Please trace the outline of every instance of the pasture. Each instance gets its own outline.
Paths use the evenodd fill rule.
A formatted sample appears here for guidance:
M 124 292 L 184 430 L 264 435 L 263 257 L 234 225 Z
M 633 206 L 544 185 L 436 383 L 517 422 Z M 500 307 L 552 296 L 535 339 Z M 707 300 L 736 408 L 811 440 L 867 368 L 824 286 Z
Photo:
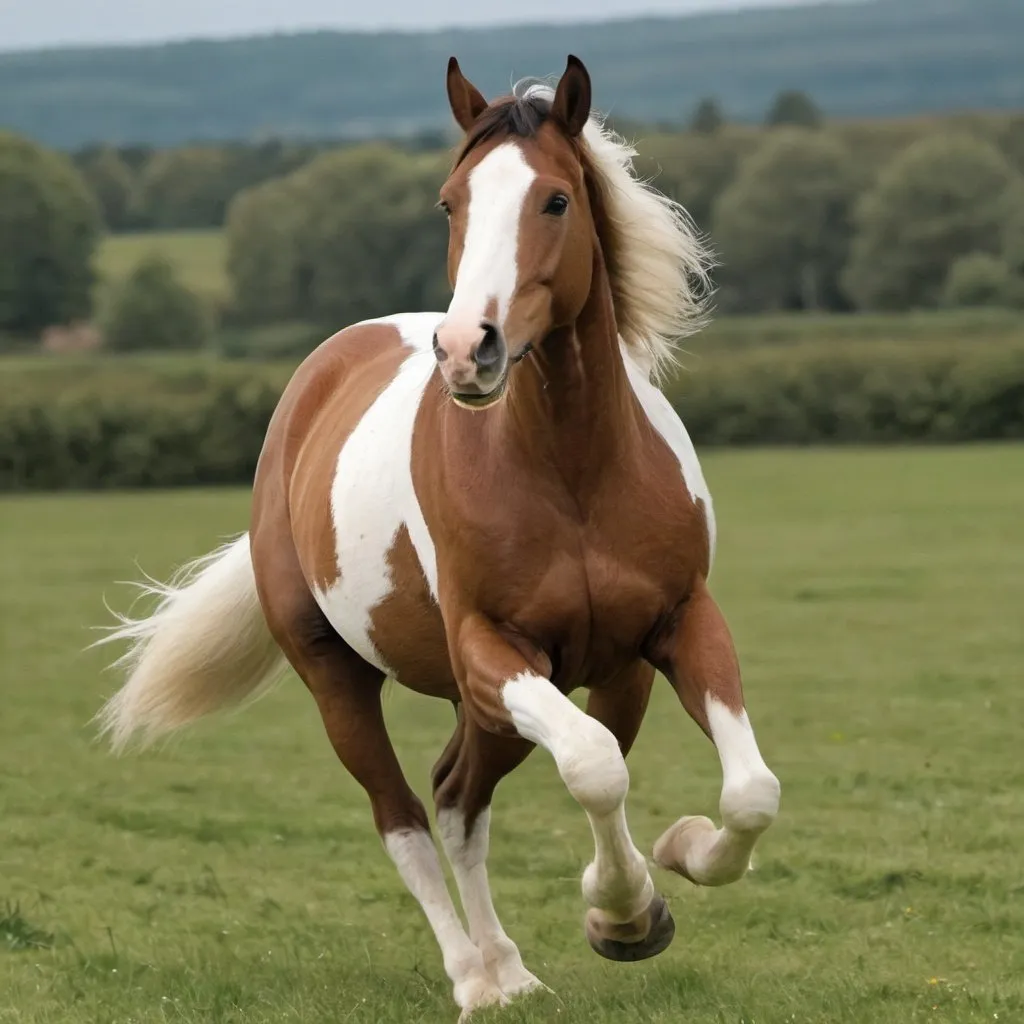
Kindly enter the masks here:
M 142 259 L 154 253 L 161 255 L 174 266 L 182 282 L 206 300 L 221 305 L 230 297 L 230 285 L 227 277 L 226 260 L 226 237 L 220 229 L 181 230 L 109 235 L 103 241 L 98 251 L 95 265 L 101 289 L 126 278 Z
M 748 706 L 765 756 L 784 786 L 780 819 L 762 840 L 754 873 L 733 886 L 709 891 L 657 871 L 677 923 L 676 941 L 660 958 L 633 965 L 602 962 L 582 938 L 579 875 L 593 848 L 584 815 L 566 794 L 547 756 L 537 752 L 497 792 L 490 866 L 497 908 L 529 967 L 555 991 L 473 1019 L 508 1022 L 746 1024 L 1024 1021 L 1024 758 L 1022 752 L 1024 637 L 1024 448 L 995 446 L 957 449 L 815 450 L 712 454 L 704 459 L 720 522 L 720 547 L 712 585 L 732 625 L 743 662 Z M 106 1022 L 453 1024 L 457 1016 L 433 938 L 374 833 L 364 796 L 335 761 L 312 701 L 293 676 L 259 704 L 228 718 L 207 721 L 166 749 L 115 760 L 95 741 L 88 720 L 118 680 L 101 670 L 109 652 L 85 651 L 89 625 L 106 622 L 101 597 L 124 609 L 129 595 L 111 581 L 138 577 L 135 562 L 157 576 L 246 526 L 248 493 L 234 490 L 5 498 L 0 504 L 3 706 L 0 716 L 0 1023 L 79 1024 Z M 631 830 L 643 851 L 681 813 L 716 813 L 721 771 L 714 750 L 664 686 L 658 690 L 631 760 Z M 396 745 L 413 786 L 426 798 L 428 770 L 451 732 L 451 708 L 394 688 L 386 703 Z

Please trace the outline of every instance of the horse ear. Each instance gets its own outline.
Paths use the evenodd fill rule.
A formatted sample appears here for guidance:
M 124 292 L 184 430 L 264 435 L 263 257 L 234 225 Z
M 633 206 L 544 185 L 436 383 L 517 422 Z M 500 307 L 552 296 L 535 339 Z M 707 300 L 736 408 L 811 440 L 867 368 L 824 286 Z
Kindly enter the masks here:
M 448 98 L 455 120 L 464 131 L 468 131 L 479 116 L 488 106 L 487 101 L 475 86 L 465 78 L 456 58 L 452 55 L 448 64 L 446 83 Z
M 580 134 L 589 118 L 591 106 L 591 82 L 589 74 L 583 63 L 573 55 L 568 55 L 566 68 L 558 84 L 552 106 L 552 112 L 562 123 L 570 135 L 574 137 Z

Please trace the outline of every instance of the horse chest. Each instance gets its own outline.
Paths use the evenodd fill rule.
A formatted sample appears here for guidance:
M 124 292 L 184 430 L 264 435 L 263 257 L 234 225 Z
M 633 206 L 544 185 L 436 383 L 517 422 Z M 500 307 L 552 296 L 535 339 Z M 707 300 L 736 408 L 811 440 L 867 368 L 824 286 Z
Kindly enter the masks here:
M 636 648 L 661 613 L 684 594 L 695 569 L 706 572 L 714 544 L 714 526 L 709 497 L 689 436 L 664 397 L 627 363 L 631 383 L 652 429 L 648 442 L 658 448 L 658 458 L 646 461 L 649 479 L 635 473 L 613 483 L 600 502 L 601 514 L 574 521 L 539 520 L 533 497 L 476 551 L 468 531 L 456 530 L 447 538 L 437 533 L 451 516 L 426 515 L 411 472 L 414 423 L 432 370 L 432 354 L 419 345 L 420 352 L 407 360 L 342 444 L 334 469 L 325 526 L 334 539 L 331 578 L 321 580 L 308 573 L 315 597 L 333 627 L 366 660 L 402 677 L 406 667 L 429 676 L 448 675 L 444 629 L 440 611 L 445 583 L 483 598 L 481 610 L 542 640 L 563 645 L 578 664 Z M 441 571 L 455 548 L 461 566 L 486 578 L 486 584 Z M 471 520 L 484 505 L 467 499 Z
M 638 518 L 634 531 L 613 532 L 586 529 L 581 537 L 578 562 L 572 577 L 575 589 L 572 593 L 562 590 L 566 616 L 574 625 L 566 635 L 585 638 L 586 652 L 578 652 L 577 661 L 608 661 L 620 653 L 633 655 L 658 620 L 688 592 L 701 560 L 700 546 L 687 539 L 687 531 L 684 521 L 660 535 L 651 534 L 651 523 Z

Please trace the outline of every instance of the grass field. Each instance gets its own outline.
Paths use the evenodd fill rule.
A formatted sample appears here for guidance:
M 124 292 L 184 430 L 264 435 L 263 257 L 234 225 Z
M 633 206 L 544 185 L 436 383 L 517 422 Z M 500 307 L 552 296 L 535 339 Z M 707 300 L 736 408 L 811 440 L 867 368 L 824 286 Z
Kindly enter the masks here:
M 501 787 L 495 809 L 491 867 L 498 909 L 529 966 L 556 991 L 478 1019 L 511 1022 L 745 1024 L 1024 1021 L 1024 685 L 1023 448 L 1010 446 L 958 450 L 722 453 L 704 460 L 720 517 L 720 548 L 713 583 L 741 648 L 749 708 L 766 758 L 783 783 L 782 814 L 762 842 L 756 871 L 737 885 L 710 891 L 658 872 L 678 925 L 676 943 L 658 959 L 634 965 L 606 963 L 591 953 L 582 936 L 579 874 L 592 850 L 587 823 L 540 752 Z M 373 833 L 364 796 L 334 761 L 312 702 L 294 679 L 242 714 L 204 723 L 168 750 L 114 760 L 95 741 L 87 721 L 116 683 L 97 651 L 82 653 L 89 624 L 104 621 L 101 594 L 122 608 L 126 597 L 110 581 L 166 571 L 246 524 L 247 494 L 233 491 L 10 499 L 0 502 L 3 706 L 0 716 L 0 1023 L 300 1022 L 304 1024 L 454 1022 L 456 1016 L 433 939 Z M 631 760 L 630 822 L 643 850 L 681 813 L 715 813 L 721 776 L 714 751 L 663 686 L 653 704 Z M 423 796 L 429 767 L 450 733 L 451 710 L 395 689 L 387 709 L 405 769 Z
M 218 304 L 227 300 L 231 291 L 226 268 L 226 240 L 223 232 L 217 229 L 205 230 L 184 230 L 113 235 L 107 236 L 100 246 L 96 262 L 100 289 L 124 279 L 143 258 L 153 253 L 161 254 L 174 265 L 184 283 L 200 295 Z

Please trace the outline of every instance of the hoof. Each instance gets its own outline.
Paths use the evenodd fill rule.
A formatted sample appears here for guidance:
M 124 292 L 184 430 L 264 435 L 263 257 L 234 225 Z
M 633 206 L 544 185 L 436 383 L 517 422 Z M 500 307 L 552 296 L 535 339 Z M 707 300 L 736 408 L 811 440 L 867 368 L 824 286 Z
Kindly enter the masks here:
M 476 1011 L 491 1006 L 507 1006 L 510 1000 L 486 975 L 479 978 L 469 979 L 456 987 L 455 996 L 456 1001 L 461 1008 L 459 1019 L 459 1024 L 465 1024 Z
M 625 924 L 614 924 L 607 922 L 601 912 L 593 909 L 588 912 L 585 923 L 585 930 L 588 941 L 593 950 L 606 959 L 622 962 L 635 962 L 653 957 L 664 951 L 672 942 L 675 932 L 675 924 L 666 902 L 661 896 L 655 895 L 647 911 L 635 921 Z
M 710 846 L 717 834 L 717 828 L 709 818 L 702 816 L 688 816 L 680 819 L 666 830 L 654 845 L 653 858 L 658 867 L 677 873 L 696 885 L 709 884 L 704 878 L 695 878 L 687 866 L 687 853 L 696 852 L 702 845 Z

